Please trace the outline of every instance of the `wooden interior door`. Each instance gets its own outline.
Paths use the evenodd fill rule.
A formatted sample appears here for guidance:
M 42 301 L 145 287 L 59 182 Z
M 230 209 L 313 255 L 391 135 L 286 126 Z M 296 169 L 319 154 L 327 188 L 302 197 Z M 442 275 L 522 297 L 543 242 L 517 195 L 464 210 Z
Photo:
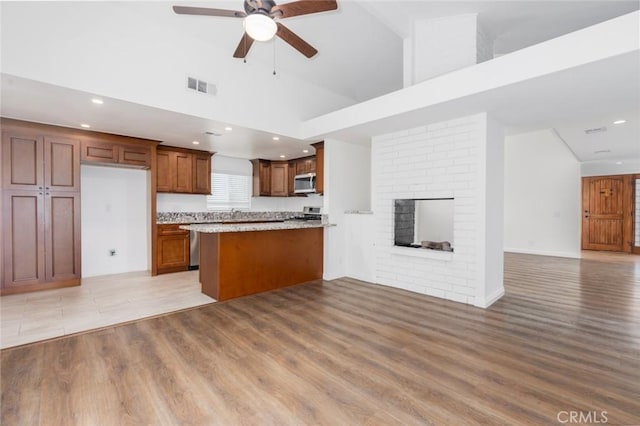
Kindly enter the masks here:
M 582 182 L 582 203 L 583 207 L 582 230 L 582 249 L 589 250 L 624 251 L 631 252 L 631 213 L 630 209 L 631 189 L 631 175 L 620 175 L 618 176 L 607 176 L 585 177 Z

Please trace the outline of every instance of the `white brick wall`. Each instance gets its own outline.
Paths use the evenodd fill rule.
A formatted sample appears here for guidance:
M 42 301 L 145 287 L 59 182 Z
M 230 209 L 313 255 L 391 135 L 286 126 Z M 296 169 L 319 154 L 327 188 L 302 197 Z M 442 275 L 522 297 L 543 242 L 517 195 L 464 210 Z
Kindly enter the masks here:
M 477 248 L 484 245 L 484 233 L 479 231 L 479 225 L 485 218 L 480 212 L 484 205 L 484 179 L 479 179 L 479 174 L 485 169 L 486 117 L 485 113 L 375 137 L 372 141 L 373 207 L 375 214 L 376 268 L 376 279 L 378 283 L 469 304 L 477 304 L 478 286 L 483 286 L 482 275 L 483 268 L 478 265 L 482 257 L 477 255 Z M 454 252 L 450 259 L 428 258 L 403 254 L 401 249 L 394 247 L 393 224 L 393 200 L 397 198 L 441 198 L 454 197 Z

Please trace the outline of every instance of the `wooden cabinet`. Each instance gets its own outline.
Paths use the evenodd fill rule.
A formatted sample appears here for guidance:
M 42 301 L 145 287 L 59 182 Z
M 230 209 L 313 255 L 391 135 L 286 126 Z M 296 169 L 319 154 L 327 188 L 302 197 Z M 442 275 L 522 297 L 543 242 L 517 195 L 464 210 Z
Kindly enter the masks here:
M 180 229 L 181 224 L 161 224 L 157 226 L 157 268 L 159 274 L 171 272 L 185 271 L 188 270 L 190 260 L 189 237 L 189 231 Z
M 296 174 L 315 173 L 316 171 L 316 160 L 314 156 L 306 157 L 296 160 Z
M 193 192 L 200 194 L 211 194 L 211 156 L 208 152 L 204 154 L 193 154 Z
M 43 136 L 23 131 L 17 130 L 13 132 L 9 131 L 3 133 L 2 148 L 3 188 L 14 190 L 34 190 L 49 189 L 55 191 L 67 191 L 76 192 L 80 190 L 79 141 L 74 139 L 50 136 Z
M 83 163 L 112 164 L 116 164 L 118 161 L 118 143 L 95 140 L 90 141 L 83 141 L 81 145 L 81 159 Z
M 151 167 L 151 147 L 147 144 L 124 144 L 112 141 L 106 141 L 94 139 L 82 140 L 81 147 L 81 159 L 82 163 L 123 167 L 127 167 L 147 169 Z
M 318 160 L 317 155 L 286 161 L 273 161 L 258 159 L 252 160 L 253 168 L 253 196 L 295 196 L 301 194 L 295 194 L 295 176 L 307 173 L 317 173 L 317 180 L 323 174 L 318 171 Z M 322 186 L 320 186 L 321 190 L 316 189 L 316 192 L 322 193 Z M 319 148 L 316 147 L 316 150 L 320 149 L 323 155 L 323 147 Z
M 171 147 L 158 146 L 157 151 L 157 192 L 187 193 L 198 194 L 211 194 L 211 153 L 200 151 Z
M 252 160 L 253 168 L 253 187 L 252 192 L 253 196 L 271 196 L 271 162 L 267 160 L 255 159 L 257 160 Z
M 297 170 L 296 168 L 297 164 L 297 160 L 290 160 L 288 163 L 288 195 L 291 196 L 295 196 L 295 175 L 297 174 Z
M 320 142 L 312 144 L 316 151 L 316 193 L 323 194 L 324 188 L 324 142 Z
M 80 140 L 58 136 L 42 136 L 34 129 L 9 128 L 2 135 L 3 188 L 2 199 L 3 266 L 2 283 L 2 293 L 6 294 L 62 286 L 79 284 L 80 275 Z
M 288 162 L 284 161 L 280 161 L 276 162 L 271 162 L 270 168 L 271 178 L 271 196 L 279 196 L 284 197 L 288 196 L 289 192 L 288 187 Z

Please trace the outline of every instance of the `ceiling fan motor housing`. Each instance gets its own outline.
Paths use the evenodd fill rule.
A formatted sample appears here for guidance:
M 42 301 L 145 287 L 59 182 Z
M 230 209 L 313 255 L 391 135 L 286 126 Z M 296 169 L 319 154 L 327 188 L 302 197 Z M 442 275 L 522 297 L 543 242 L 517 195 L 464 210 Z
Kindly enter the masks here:
M 245 12 L 249 15 L 258 13 L 263 15 L 270 16 L 271 10 L 276 4 L 274 0 L 245 0 L 244 5 Z

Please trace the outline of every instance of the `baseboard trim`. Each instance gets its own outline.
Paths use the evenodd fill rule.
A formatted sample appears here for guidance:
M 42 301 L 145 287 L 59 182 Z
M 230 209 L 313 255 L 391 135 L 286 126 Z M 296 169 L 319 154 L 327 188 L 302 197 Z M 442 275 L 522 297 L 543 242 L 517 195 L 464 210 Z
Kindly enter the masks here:
M 580 252 L 570 252 L 552 251 L 534 250 L 511 248 L 504 248 L 504 252 L 509 252 L 513 253 L 526 254 L 546 256 L 556 257 L 571 258 L 578 259 L 581 257 Z
M 504 287 L 501 287 L 497 290 L 493 293 L 493 294 L 486 298 L 482 299 L 476 299 L 474 305 L 478 307 L 486 309 L 502 297 L 504 296 L 505 292 Z

